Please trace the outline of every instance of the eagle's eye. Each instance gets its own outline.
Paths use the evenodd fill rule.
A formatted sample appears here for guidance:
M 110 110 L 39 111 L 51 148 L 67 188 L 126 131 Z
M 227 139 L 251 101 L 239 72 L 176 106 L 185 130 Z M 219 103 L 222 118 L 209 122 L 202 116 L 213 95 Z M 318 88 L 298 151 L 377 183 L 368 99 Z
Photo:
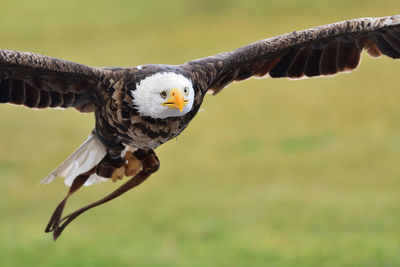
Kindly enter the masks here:
M 167 93 L 165 90 L 160 93 L 160 94 L 163 99 L 165 99 L 167 97 Z
M 189 94 L 188 87 L 185 87 L 184 90 L 184 94 L 187 96 Z

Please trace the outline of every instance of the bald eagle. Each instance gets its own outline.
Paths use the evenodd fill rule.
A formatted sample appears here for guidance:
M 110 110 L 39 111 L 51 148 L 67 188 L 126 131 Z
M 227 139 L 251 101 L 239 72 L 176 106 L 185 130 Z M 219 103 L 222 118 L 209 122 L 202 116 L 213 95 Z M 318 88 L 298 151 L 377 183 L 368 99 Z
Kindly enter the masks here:
M 400 59 L 400 14 L 390 17 L 354 19 L 269 38 L 244 46 L 233 51 L 187 62 L 181 65 L 147 65 L 128 68 L 95 68 L 33 53 L 4 50 L 0 50 L 0 103 L 8 103 L 40 109 L 45 108 L 74 108 L 81 112 L 93 112 L 95 117 L 95 126 L 88 138 L 75 152 L 41 182 L 48 183 L 59 177 L 64 177 L 66 184 L 70 187 L 67 195 L 56 208 L 45 230 L 52 233 L 55 240 L 69 223 L 84 211 L 115 198 L 146 180 L 159 166 L 159 161 L 154 151 L 158 146 L 179 135 L 196 115 L 207 92 L 216 94 L 233 81 L 240 81 L 252 77 L 290 78 L 295 79 L 305 77 L 328 76 L 357 69 L 363 49 L 372 57 L 384 55 L 394 59 Z M 61 216 L 67 199 L 83 185 L 89 185 L 110 179 L 115 181 L 129 175 L 129 180 L 109 195 L 64 217 Z

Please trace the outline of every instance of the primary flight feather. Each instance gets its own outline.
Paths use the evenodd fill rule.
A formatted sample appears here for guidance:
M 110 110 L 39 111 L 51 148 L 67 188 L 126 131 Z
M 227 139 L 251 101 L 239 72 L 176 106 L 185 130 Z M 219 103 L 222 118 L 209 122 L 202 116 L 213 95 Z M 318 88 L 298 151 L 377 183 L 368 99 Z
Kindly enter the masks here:
M 177 136 L 184 130 L 197 113 L 207 92 L 217 93 L 233 81 L 240 81 L 251 77 L 296 78 L 332 75 L 353 70 L 357 67 L 363 50 L 373 57 L 384 55 L 394 59 L 400 59 L 400 15 L 387 17 L 355 19 L 327 25 L 262 40 L 228 52 L 188 62 L 181 65 L 147 65 L 129 68 L 96 68 L 32 53 L 4 50 L 0 50 L 0 103 L 8 103 L 26 106 L 32 108 L 74 108 L 81 112 L 93 112 L 96 120 L 94 129 L 87 140 L 67 159 L 43 180 L 43 184 L 50 182 L 58 176 L 65 177 L 65 183 L 70 186 L 67 196 L 57 207 L 46 228 L 46 232 L 53 232 L 54 238 L 58 237 L 69 222 L 88 209 L 101 204 L 118 196 L 141 183 L 158 169 L 159 163 L 153 150 L 160 145 Z M 82 186 L 110 179 L 114 181 L 121 179 L 124 175 L 133 177 L 108 196 L 61 219 L 62 212 L 68 197 Z

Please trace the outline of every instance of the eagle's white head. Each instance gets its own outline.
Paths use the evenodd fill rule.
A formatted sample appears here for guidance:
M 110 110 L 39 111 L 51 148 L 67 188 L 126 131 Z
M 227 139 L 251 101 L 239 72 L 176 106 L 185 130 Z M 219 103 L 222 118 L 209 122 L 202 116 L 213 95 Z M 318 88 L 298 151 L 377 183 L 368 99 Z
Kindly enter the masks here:
M 140 81 L 136 86 L 136 90 L 131 90 L 134 105 L 138 110 L 139 114 L 145 116 L 162 119 L 170 117 L 177 117 L 182 116 L 189 112 L 192 108 L 194 100 L 194 91 L 192 83 L 189 79 L 180 74 L 169 72 L 164 72 L 162 73 L 157 73 L 147 77 Z

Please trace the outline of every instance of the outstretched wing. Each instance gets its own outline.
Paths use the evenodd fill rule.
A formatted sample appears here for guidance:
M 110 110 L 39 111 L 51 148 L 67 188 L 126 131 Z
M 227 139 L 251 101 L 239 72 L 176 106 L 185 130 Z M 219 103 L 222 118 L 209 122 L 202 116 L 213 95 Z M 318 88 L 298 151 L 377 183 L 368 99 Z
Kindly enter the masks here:
M 211 89 L 215 95 L 231 82 L 243 80 L 253 76 L 261 77 L 269 74 L 273 79 L 282 77 L 295 78 L 332 75 L 341 72 L 353 70 L 358 66 L 361 53 L 364 49 L 373 57 L 377 57 L 383 54 L 395 59 L 400 59 L 400 14 L 391 17 L 373 18 L 363 18 L 344 21 L 262 40 L 242 47 L 230 52 L 188 62 L 181 66 L 192 75 L 192 79 L 197 81 L 203 90 Z
M 4 50 L 0 50 L 0 103 L 10 103 L 20 105 L 24 105 L 31 108 L 51 108 L 60 107 L 64 108 L 73 107 L 82 112 L 93 112 L 92 94 L 100 75 L 95 73 L 100 70 L 83 65 L 33 53 Z

